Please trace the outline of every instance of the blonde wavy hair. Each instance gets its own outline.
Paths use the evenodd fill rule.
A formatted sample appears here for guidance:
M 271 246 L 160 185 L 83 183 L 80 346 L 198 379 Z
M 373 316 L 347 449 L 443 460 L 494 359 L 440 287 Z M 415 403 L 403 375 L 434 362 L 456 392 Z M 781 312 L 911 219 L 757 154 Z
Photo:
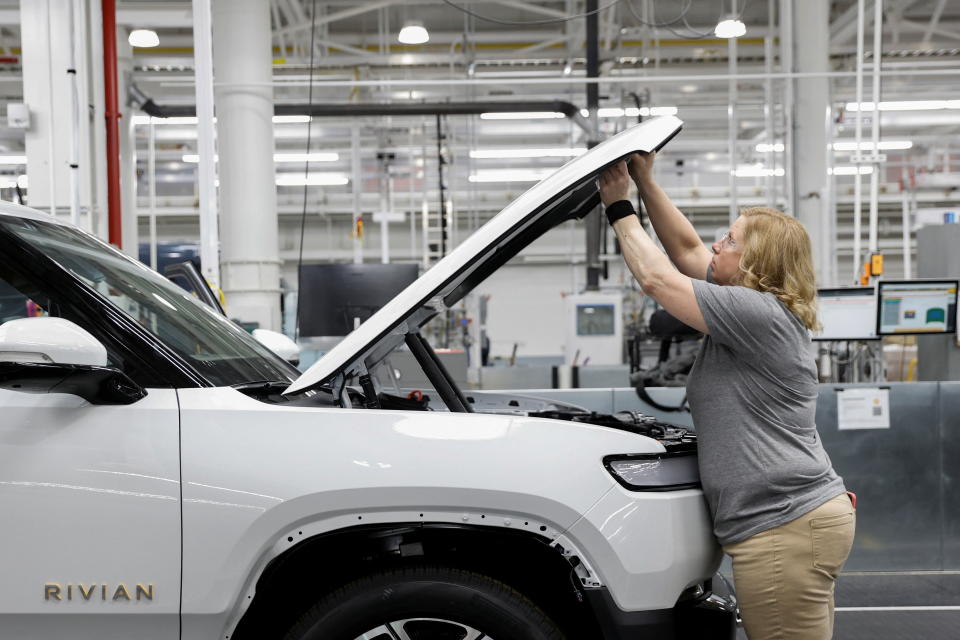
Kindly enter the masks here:
M 811 242 L 806 230 L 798 220 L 779 211 L 764 207 L 751 207 L 740 212 L 745 219 L 744 247 L 740 261 L 738 284 L 758 291 L 773 293 L 810 331 L 819 331 L 821 327 L 817 319 L 816 306 L 816 285 Z

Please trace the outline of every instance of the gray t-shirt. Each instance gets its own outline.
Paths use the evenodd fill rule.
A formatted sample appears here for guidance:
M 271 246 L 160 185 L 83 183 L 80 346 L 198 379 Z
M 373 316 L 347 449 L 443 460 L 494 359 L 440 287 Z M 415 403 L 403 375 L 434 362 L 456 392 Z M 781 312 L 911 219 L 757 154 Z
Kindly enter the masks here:
M 698 438 L 699 466 L 703 488 L 714 522 L 714 533 L 724 546 L 796 519 L 845 491 L 843 482 L 833 469 L 816 430 L 815 416 L 818 387 L 809 334 L 797 317 L 773 295 L 740 286 L 722 286 L 694 279 L 693 290 L 709 331 L 688 380 L 687 393 Z

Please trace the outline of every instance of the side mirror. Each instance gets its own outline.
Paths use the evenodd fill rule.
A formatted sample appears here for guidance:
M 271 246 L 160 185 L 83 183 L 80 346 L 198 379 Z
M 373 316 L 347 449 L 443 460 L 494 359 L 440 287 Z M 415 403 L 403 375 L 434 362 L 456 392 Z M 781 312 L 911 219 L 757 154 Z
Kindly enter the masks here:
M 0 362 L 47 363 L 83 365 L 103 367 L 107 366 L 107 353 L 105 347 L 94 337 L 81 327 L 66 319 L 50 317 L 36 317 L 11 320 L 0 325 Z
M 0 325 L 0 388 L 30 393 L 64 393 L 78 396 L 93 404 L 131 404 L 148 395 L 145 390 L 119 370 L 107 367 L 107 355 L 105 347 L 95 338 L 82 328 L 70 321 L 60 318 L 41 317 L 12 320 Z
M 284 334 L 266 329 L 255 329 L 252 333 L 253 337 L 260 343 L 285 360 L 295 366 L 299 364 L 300 356 L 300 347 L 290 338 Z

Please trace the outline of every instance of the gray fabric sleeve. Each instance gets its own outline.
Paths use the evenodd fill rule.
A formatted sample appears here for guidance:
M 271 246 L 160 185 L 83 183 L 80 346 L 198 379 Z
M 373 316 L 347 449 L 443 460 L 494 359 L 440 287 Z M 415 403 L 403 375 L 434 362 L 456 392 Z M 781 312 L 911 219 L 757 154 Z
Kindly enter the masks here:
M 784 319 L 782 310 L 774 297 L 742 286 L 723 286 L 691 279 L 696 298 L 710 335 L 715 341 L 745 355 L 760 355 L 765 352 L 769 354 L 771 343 L 775 341 Z

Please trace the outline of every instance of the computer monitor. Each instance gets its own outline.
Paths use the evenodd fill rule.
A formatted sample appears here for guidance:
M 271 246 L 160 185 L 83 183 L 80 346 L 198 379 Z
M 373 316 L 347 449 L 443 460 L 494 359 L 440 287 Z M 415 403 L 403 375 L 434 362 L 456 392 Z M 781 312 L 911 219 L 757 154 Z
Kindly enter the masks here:
M 419 268 L 417 263 L 363 264 L 340 264 L 302 265 L 301 270 L 298 303 L 298 317 L 301 336 L 344 336 L 350 333 L 358 323 L 362 323 L 409 285 L 418 278 Z
M 958 286 L 958 279 L 939 280 L 879 281 L 878 286 L 878 298 L 877 331 L 878 335 L 928 334 L 956 333 L 957 296 Z
M 818 290 L 817 303 L 818 318 L 823 328 L 822 331 L 813 335 L 813 340 L 847 340 L 854 341 L 879 339 L 876 330 L 877 303 L 876 292 L 873 287 L 855 287 L 851 288 L 826 288 Z

